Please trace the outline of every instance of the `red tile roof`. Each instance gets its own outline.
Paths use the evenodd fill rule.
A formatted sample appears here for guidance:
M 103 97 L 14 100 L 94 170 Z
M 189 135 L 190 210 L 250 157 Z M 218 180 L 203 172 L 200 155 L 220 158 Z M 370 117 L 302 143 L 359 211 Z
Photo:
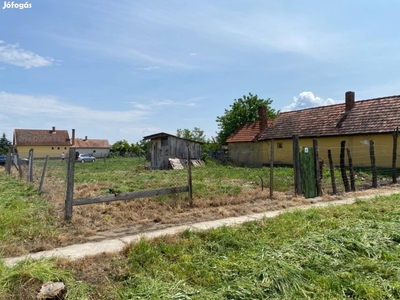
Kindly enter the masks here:
M 238 142 L 248 142 L 257 141 L 257 137 L 259 136 L 260 132 L 260 124 L 259 120 L 254 122 L 250 122 L 246 123 L 238 128 L 228 137 L 226 141 L 227 143 Z M 273 122 L 274 121 L 268 120 L 268 126 L 270 126 Z
M 354 102 L 355 106 L 349 111 L 345 112 L 345 103 L 341 104 L 319 107 L 281 113 L 267 129 L 260 135 L 258 140 L 276 139 L 283 138 L 290 138 L 294 135 L 301 137 L 313 137 L 379 133 L 393 132 L 398 127 L 400 127 L 400 96 L 392 96 Z
M 104 148 L 109 149 L 110 147 L 108 140 L 94 139 L 75 139 L 75 145 L 72 147 L 79 148 Z
M 14 129 L 14 145 L 19 146 L 70 146 L 70 140 L 69 135 L 67 130 L 38 130 L 18 129 Z

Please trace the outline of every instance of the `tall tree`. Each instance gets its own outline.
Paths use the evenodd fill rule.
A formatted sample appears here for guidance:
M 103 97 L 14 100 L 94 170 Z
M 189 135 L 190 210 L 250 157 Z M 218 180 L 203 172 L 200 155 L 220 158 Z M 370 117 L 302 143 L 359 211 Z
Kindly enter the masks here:
M 194 129 L 193 130 L 185 129 L 177 129 L 177 136 L 181 138 L 188 139 L 196 141 L 205 143 L 206 141 L 206 137 L 204 134 L 204 130 L 203 132 L 200 128 L 194 127 Z
M 4 132 L 2 136 L 0 139 L 0 154 L 5 154 L 7 153 L 10 146 L 11 146 L 11 142 L 6 138 L 6 134 Z
M 259 99 L 257 95 L 252 95 L 250 92 L 248 96 L 245 95 L 241 98 L 235 99 L 229 110 L 225 108 L 225 115 L 217 117 L 216 121 L 220 130 L 217 134 L 217 138 L 220 144 L 225 144 L 227 138 L 240 126 L 248 122 L 253 122 L 258 120 L 258 107 L 263 106 L 267 107 L 267 113 L 268 119 L 275 119 L 280 112 L 270 107 L 273 101 L 269 98 L 265 100 L 266 99 Z

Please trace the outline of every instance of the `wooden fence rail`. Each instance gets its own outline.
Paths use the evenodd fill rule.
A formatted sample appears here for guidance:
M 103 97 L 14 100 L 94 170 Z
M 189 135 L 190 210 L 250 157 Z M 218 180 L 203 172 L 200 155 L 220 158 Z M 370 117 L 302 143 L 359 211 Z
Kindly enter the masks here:
M 149 190 L 126 193 L 115 194 L 103 196 L 84 198 L 78 198 L 73 200 L 73 206 L 77 206 L 82 205 L 98 203 L 108 202 L 124 200 L 128 200 L 140 198 L 159 196 L 163 195 L 172 194 L 176 193 L 189 192 L 189 186 L 181 186 L 179 187 L 165 188 L 153 190 Z

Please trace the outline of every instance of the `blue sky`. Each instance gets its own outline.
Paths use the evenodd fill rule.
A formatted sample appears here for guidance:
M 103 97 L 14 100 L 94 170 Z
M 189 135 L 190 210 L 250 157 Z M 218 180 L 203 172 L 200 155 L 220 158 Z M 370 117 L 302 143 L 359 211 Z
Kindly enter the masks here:
M 224 114 L 234 100 L 250 93 L 273 100 L 272 107 L 283 111 L 343 102 L 345 91 L 353 90 L 357 100 L 400 94 L 400 1 L 287 1 L 247 0 L 178 1 L 169 0 L 117 1 L 33 0 L 26 2 L 14 1 L 14 5 L 28 3 L 32 7 L 23 9 L 11 8 L 0 9 L 0 129 L 11 140 L 15 128 L 32 129 L 75 129 L 77 137 L 108 139 L 110 143 L 125 139 L 132 143 L 140 141 L 144 136 L 160 132 L 175 134 L 177 129 L 199 127 L 209 139 L 219 130 L 215 118 Z M 1 8 L 12 1 L 0 2 Z

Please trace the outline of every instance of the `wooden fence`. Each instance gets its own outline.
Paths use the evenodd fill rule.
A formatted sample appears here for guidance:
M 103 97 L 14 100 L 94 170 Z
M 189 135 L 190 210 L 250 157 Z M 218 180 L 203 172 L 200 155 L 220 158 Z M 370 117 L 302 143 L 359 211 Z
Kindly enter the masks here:
M 85 198 L 78 198 L 74 199 L 74 181 L 75 159 L 75 148 L 70 148 L 68 161 L 67 182 L 67 188 L 65 204 L 65 220 L 69 222 L 72 218 L 73 210 L 73 206 L 77 206 L 91 204 L 136 199 L 141 198 L 158 196 L 170 194 L 188 192 L 190 204 L 190 206 L 193 206 L 192 188 L 191 163 L 190 158 L 191 156 L 189 146 L 188 148 L 188 159 L 187 163 L 188 173 L 188 184 L 185 186 L 181 186 L 149 190 L 139 191 L 127 193 L 116 193 L 104 196 L 91 197 Z

